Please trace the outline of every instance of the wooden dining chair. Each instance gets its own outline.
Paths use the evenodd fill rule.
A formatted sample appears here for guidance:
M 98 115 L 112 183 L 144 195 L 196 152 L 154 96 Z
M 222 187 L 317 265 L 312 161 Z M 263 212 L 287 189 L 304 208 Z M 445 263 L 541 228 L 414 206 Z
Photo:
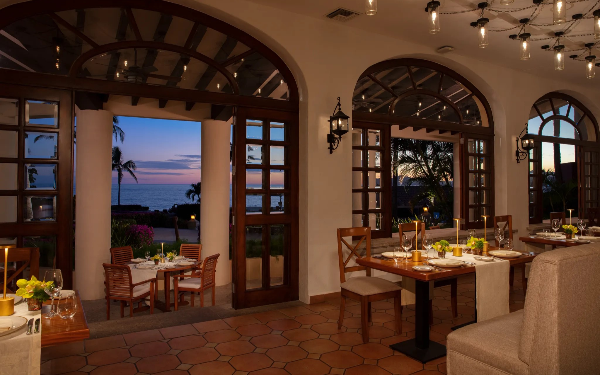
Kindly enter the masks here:
M 345 310 L 346 298 L 350 298 L 359 301 L 361 305 L 361 322 L 363 342 L 368 344 L 369 338 L 369 323 L 372 322 L 371 303 L 374 302 L 394 298 L 395 322 L 395 326 L 397 334 L 401 334 L 402 330 L 401 305 L 401 287 L 390 281 L 376 277 L 371 277 L 371 269 L 360 265 L 348 265 L 352 258 L 361 259 L 358 249 L 365 241 L 366 249 L 365 257 L 371 257 L 371 229 L 367 227 L 360 227 L 358 228 L 338 228 L 337 230 L 339 265 L 340 273 L 341 292 L 340 313 L 338 323 L 338 329 L 341 329 L 343 322 Z M 366 270 L 366 276 L 357 276 L 346 279 L 346 273 L 351 272 L 362 271 Z M 359 238 L 358 243 L 354 246 L 351 245 L 343 238 L 350 237 Z M 346 259 L 342 245 L 351 251 Z
M 201 259 L 201 255 L 202 245 L 200 244 L 181 244 L 180 247 L 180 251 L 179 255 L 184 257 L 186 258 L 195 259 L 199 261 Z
M 600 208 L 596 207 L 592 207 L 594 208 L 588 208 L 586 217 L 588 221 L 587 225 L 588 227 L 593 226 L 599 226 L 600 224 Z
M 191 292 L 191 306 L 194 307 L 194 293 L 200 293 L 200 306 L 204 307 L 204 291 L 208 289 L 212 289 L 212 306 L 215 306 L 215 276 L 218 259 L 220 255 L 218 253 L 204 259 L 203 261 L 201 270 L 187 275 L 174 275 L 175 311 L 178 311 L 179 299 L 178 297 L 180 292 Z
M 127 302 L 130 308 L 130 317 L 132 317 L 134 312 L 139 312 L 147 310 L 148 306 L 140 306 L 146 297 L 150 296 L 150 314 L 153 314 L 155 300 L 158 294 L 158 284 L 156 278 L 148 279 L 134 284 L 132 281 L 131 270 L 128 266 L 124 265 L 108 264 L 103 264 L 105 276 L 105 287 L 107 307 L 107 320 L 110 320 L 110 300 L 120 301 L 120 310 L 121 318 L 124 317 L 124 307 Z M 133 304 L 138 301 L 138 307 L 134 309 Z
M 3 264 L 2 273 L 7 266 L 7 289 L 12 292 L 10 285 L 16 288 L 16 279 L 29 267 L 30 274 L 29 277 L 34 276 L 38 279 L 40 278 L 39 271 L 39 261 L 40 255 L 39 248 L 35 247 L 25 248 L 20 248 L 5 246 L 2 249 L 9 247 L 8 258 L 8 263 L 16 263 L 16 266 L 10 266 Z M 3 279 L 0 282 L 0 290 L 4 288 Z M 0 263 L 4 262 L 4 258 L 3 255 L 0 259 Z
M 122 247 L 116 247 L 110 249 L 111 255 L 111 263 L 118 265 L 124 265 L 131 262 L 131 259 L 133 259 L 133 252 L 131 246 L 126 246 Z
M 457 307 L 457 281 L 456 277 L 451 279 L 441 280 L 434 281 L 434 288 L 439 288 L 447 286 L 450 286 L 451 292 L 451 310 L 453 318 L 455 318 L 458 316 Z M 411 231 L 415 231 L 416 225 L 413 223 L 405 223 L 399 225 L 399 229 L 400 245 L 402 245 L 402 238 L 403 234 Z M 418 233 L 420 233 L 420 248 L 423 249 L 422 244 L 426 234 L 426 228 L 425 223 L 421 223 L 418 227 Z M 430 299 L 430 324 L 433 324 L 433 303 Z
M 563 225 L 566 225 L 566 217 L 564 212 L 551 212 L 550 215 L 550 223 L 552 223 L 552 220 L 557 219 L 563 220 L 562 221 L 561 227 Z M 558 231 L 562 231 L 562 227 L 561 229 Z
M 502 230 L 504 234 L 504 238 L 513 241 L 512 215 L 503 215 L 501 216 L 494 216 L 494 231 L 498 228 Z M 522 284 L 524 292 L 527 290 L 527 280 L 525 276 L 525 264 L 520 264 L 515 266 L 510 266 L 509 284 L 511 288 L 514 284 L 514 279 L 515 269 L 519 268 L 521 271 Z M 496 237 L 495 241 L 496 247 L 500 248 L 500 245 Z

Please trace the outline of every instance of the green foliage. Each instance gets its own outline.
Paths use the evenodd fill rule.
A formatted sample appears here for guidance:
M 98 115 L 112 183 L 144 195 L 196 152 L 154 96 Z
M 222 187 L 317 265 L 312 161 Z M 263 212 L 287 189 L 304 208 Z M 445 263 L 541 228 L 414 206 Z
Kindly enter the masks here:
M 153 212 L 133 213 L 112 213 L 112 219 L 120 221 L 123 220 L 133 220 L 135 224 L 146 225 L 155 228 L 174 228 L 173 216 L 167 213 L 163 212 Z
M 198 202 L 200 201 L 201 189 L 201 182 L 197 182 L 199 183 L 193 183 L 191 184 L 191 188 L 186 191 L 185 196 L 193 202 L 193 201 L 197 200 Z
M 17 285 L 19 289 L 16 291 L 16 295 L 25 298 L 30 299 L 34 299 L 43 302 L 49 299 L 49 295 L 45 292 L 45 288 L 52 285 L 53 283 L 52 281 L 44 282 L 40 281 L 33 275 L 30 280 L 23 279 L 17 280 Z
M 479 250 L 483 249 L 485 241 L 484 238 L 478 238 L 472 237 L 467 241 L 467 245 L 472 248 L 479 249 Z
M 161 243 L 155 243 L 154 244 L 143 246 L 138 249 L 133 249 L 134 258 L 145 258 L 146 251 L 149 251 L 151 256 L 153 256 L 161 252 Z M 164 243 L 164 253 L 166 254 L 170 252 L 178 255 L 181 244 L 187 243 L 189 242 L 185 240 L 181 240 L 173 243 Z
M 452 250 L 448 241 L 444 240 L 440 240 L 442 241 L 436 242 L 433 246 L 433 247 L 437 252 L 441 252 L 443 251 L 448 252 L 452 251 Z
M 120 220 L 113 219 L 111 222 L 111 247 L 116 247 L 129 246 L 133 237 L 129 231 L 129 227 L 136 224 L 136 221 L 132 219 L 124 219 Z

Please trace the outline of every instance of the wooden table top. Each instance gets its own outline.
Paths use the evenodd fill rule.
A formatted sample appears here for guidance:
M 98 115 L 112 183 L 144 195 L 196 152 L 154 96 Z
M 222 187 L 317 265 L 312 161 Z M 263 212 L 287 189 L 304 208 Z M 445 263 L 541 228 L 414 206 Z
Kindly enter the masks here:
M 382 259 L 371 257 L 364 257 L 356 260 L 359 265 L 379 270 L 404 276 L 422 281 L 431 281 L 448 278 L 452 278 L 461 275 L 475 272 L 475 266 L 469 265 L 464 267 L 452 268 L 445 268 L 441 271 L 435 270 L 431 272 L 422 272 L 414 271 L 411 267 L 418 265 L 423 265 L 423 262 L 412 262 L 414 261 L 404 262 L 404 259 L 400 259 L 396 264 L 393 259 Z M 528 252 L 517 258 L 507 259 L 513 265 L 528 263 L 532 261 L 536 257 Z
M 578 243 L 575 241 L 567 241 L 564 239 L 553 239 L 550 237 L 526 236 L 518 238 L 520 241 L 526 243 L 533 243 L 549 245 L 570 247 L 582 245 L 582 243 Z
M 63 319 L 57 316 L 49 319 L 45 318 L 43 314 L 50 310 L 50 305 L 44 305 L 42 310 L 42 324 L 41 343 L 42 347 L 72 342 L 79 341 L 89 338 L 90 334 L 82 304 L 80 298 L 79 293 L 75 290 L 76 296 L 77 309 L 73 318 L 69 319 Z M 58 302 L 55 299 L 55 304 Z

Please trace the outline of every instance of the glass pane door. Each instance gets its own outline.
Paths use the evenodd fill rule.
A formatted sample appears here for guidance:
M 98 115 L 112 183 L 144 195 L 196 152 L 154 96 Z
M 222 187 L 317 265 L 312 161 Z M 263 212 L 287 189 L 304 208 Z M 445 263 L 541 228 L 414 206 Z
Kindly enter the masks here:
M 583 160 L 580 164 L 583 178 L 580 182 L 580 210 L 583 209 L 583 214 L 586 215 L 589 208 L 595 208 L 600 207 L 599 197 L 600 193 L 600 175 L 600 150 L 586 147 L 582 148 Z
M 461 215 L 465 222 L 465 229 L 484 228 L 484 215 L 489 215 L 490 219 L 494 214 L 493 163 L 493 138 L 486 138 L 479 136 L 472 136 L 464 133 L 461 137 L 461 146 L 463 187 L 461 190 Z M 493 225 L 492 220 L 487 220 L 488 228 Z
M 239 108 L 235 121 L 234 154 L 234 231 L 235 235 L 233 257 L 234 308 L 242 308 L 294 300 L 298 299 L 298 137 L 297 122 L 293 115 L 286 113 Z
M 543 182 L 542 169 L 542 144 L 538 141 L 534 141 L 534 148 L 529 151 L 529 156 L 528 160 L 529 166 L 528 180 L 529 208 L 529 223 L 541 223 L 543 219 L 543 193 L 542 186 Z

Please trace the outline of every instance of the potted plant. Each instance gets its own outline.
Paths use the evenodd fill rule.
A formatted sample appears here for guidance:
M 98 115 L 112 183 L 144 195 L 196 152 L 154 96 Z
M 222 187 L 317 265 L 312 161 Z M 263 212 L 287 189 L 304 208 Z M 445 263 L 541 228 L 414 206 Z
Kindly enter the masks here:
M 472 237 L 467 241 L 467 245 L 472 249 L 473 254 L 478 255 L 482 253 L 484 247 L 485 241 L 483 238 L 478 238 Z
M 167 258 L 168 258 L 171 263 L 174 259 L 176 255 L 174 252 L 167 252 L 166 257 Z
M 562 227 L 564 231 L 567 240 L 568 239 L 573 239 L 574 235 L 579 232 L 578 231 L 576 227 L 572 225 L 563 225 Z
M 154 261 L 155 265 L 158 265 L 160 259 L 160 255 L 158 254 L 157 254 L 152 257 L 150 258 Z
M 17 281 L 17 286 L 20 288 L 16 291 L 16 295 L 27 299 L 28 307 L 28 311 L 36 311 L 41 310 L 43 303 L 51 297 L 46 293 L 45 289 L 53 284 L 53 281 L 45 282 L 39 281 L 35 276 L 31 276 L 31 280 L 21 279 Z
M 447 252 L 451 252 L 452 250 L 448 241 L 444 240 L 435 243 L 433 247 L 438 253 L 439 258 L 445 258 L 445 253 Z

